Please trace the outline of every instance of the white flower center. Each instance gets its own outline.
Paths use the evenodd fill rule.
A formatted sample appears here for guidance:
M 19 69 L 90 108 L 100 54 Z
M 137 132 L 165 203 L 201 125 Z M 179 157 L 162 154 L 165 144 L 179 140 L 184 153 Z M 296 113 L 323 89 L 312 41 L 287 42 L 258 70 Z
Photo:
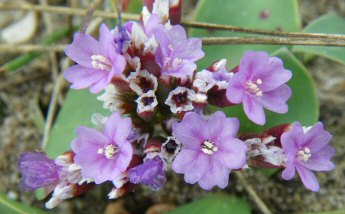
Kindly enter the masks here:
M 110 71 L 112 67 L 112 65 L 110 61 L 108 59 L 102 55 L 93 55 L 91 56 L 92 62 L 91 61 L 93 68 L 98 69 L 104 70 L 106 71 Z
M 261 89 L 257 86 L 260 85 L 263 83 L 261 79 L 257 79 L 257 80 L 253 82 L 250 80 L 246 83 L 246 87 L 245 88 L 247 92 L 251 94 L 255 94 L 256 96 L 260 97 L 262 96 L 262 92 Z
M 178 58 L 173 59 L 170 57 L 166 57 L 164 61 L 164 67 L 166 67 L 166 69 L 172 69 L 176 67 L 181 65 L 183 61 L 182 59 Z
M 213 144 L 215 143 L 209 140 L 205 140 L 207 141 L 204 141 L 201 147 L 201 150 L 205 153 L 209 155 L 213 154 L 213 153 L 218 151 L 218 148 Z
M 114 145 L 110 144 L 105 146 L 103 147 L 105 148 L 99 148 L 97 152 L 99 154 L 104 154 L 104 156 L 108 159 L 112 159 L 118 151 L 118 147 Z
M 311 155 L 311 151 L 308 147 L 304 147 L 304 148 L 299 150 L 297 154 L 298 161 L 299 160 L 303 160 L 305 162 L 309 160 L 312 154 Z
M 175 58 L 172 63 L 172 66 L 173 68 L 181 65 L 182 63 L 182 59 L 178 58 Z

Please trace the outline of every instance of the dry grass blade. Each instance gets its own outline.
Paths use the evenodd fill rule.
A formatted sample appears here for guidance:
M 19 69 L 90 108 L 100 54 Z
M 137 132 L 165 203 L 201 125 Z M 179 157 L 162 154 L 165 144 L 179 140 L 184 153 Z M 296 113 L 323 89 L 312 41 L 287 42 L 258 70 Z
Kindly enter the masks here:
M 199 22 L 185 20 L 181 22 L 187 27 L 199 28 L 203 29 L 214 30 L 219 30 L 235 32 L 254 34 L 267 35 L 275 36 L 290 37 L 299 37 L 320 38 L 329 39 L 340 40 L 345 40 L 345 35 L 337 34 L 312 33 L 294 32 L 273 31 L 269 30 L 255 29 L 239 27 L 235 26 L 216 24 L 211 23 Z
M 187 20 L 183 20 L 182 23 L 184 26 L 189 27 L 208 29 L 217 30 L 221 30 L 245 33 L 265 35 L 287 37 L 297 37 L 301 39 L 318 38 L 322 39 L 337 40 L 345 40 L 345 35 L 335 34 L 310 33 L 292 32 L 288 32 L 274 31 L 258 29 L 245 28 L 227 25 L 199 22 L 191 21 Z M 0 3 L 0 10 L 11 10 L 9 9 L 18 10 L 28 10 L 60 14 L 79 16 L 85 16 L 88 11 L 87 9 L 73 8 L 54 6 L 32 5 L 25 4 L 23 5 L 8 4 Z M 105 18 L 118 18 L 117 13 L 107 12 L 96 10 L 93 14 L 93 16 L 97 16 Z M 140 15 L 127 13 L 122 13 L 121 16 L 123 19 L 130 20 L 139 20 Z
M 36 52 L 63 52 L 65 47 L 66 47 L 66 44 L 56 45 L 47 46 L 45 45 L 20 45 L 4 44 L 0 44 L 0 51 L 2 52 L 13 53 L 17 53 Z
M 88 9 L 74 8 L 63 7 L 57 6 L 52 6 L 34 5 L 24 4 L 20 5 L 14 4 L 8 4 L 0 3 L 0 10 L 25 10 L 29 11 L 46 12 L 51 13 L 68 15 L 81 16 L 86 16 L 88 12 Z M 95 10 L 93 14 L 93 16 L 97 16 L 105 18 L 117 18 L 117 14 L 115 13 L 106 12 L 99 10 Z M 128 20 L 139 20 L 139 15 L 136 14 L 122 13 L 122 18 Z
M 268 207 L 262 200 L 258 195 L 251 185 L 247 182 L 247 180 L 244 176 L 242 172 L 236 170 L 235 175 L 238 179 L 241 184 L 242 184 L 244 188 L 263 214 L 272 214 L 272 213 Z
M 233 44 L 231 45 L 242 44 L 258 44 L 281 45 L 297 45 L 320 46 L 328 46 L 341 47 L 345 47 L 345 40 L 332 40 L 324 39 L 316 38 L 318 39 L 312 38 L 307 38 L 309 39 L 290 37 L 292 38 L 284 37 L 272 37 L 268 36 L 264 37 L 262 36 L 260 37 L 213 37 L 201 38 L 202 40 L 202 44 L 205 45 L 226 45 Z

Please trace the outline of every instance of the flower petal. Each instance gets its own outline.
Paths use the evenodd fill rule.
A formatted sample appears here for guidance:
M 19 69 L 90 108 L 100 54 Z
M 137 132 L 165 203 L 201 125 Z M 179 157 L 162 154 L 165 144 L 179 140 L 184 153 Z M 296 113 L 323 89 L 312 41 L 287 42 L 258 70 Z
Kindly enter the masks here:
M 215 158 L 212 157 L 211 163 L 209 165 L 207 170 L 203 177 L 199 180 L 198 184 L 199 184 L 202 189 L 209 190 L 213 188 L 213 187 L 217 185 L 219 187 L 223 189 L 227 186 L 228 186 L 229 180 L 229 176 L 230 170 Z
M 317 152 L 327 145 L 332 138 L 332 136 L 329 132 L 325 131 L 322 123 L 320 122 L 318 122 L 310 129 L 305 133 L 305 139 L 303 145 L 304 146 L 308 147 L 311 151 L 312 153 Z
M 99 41 L 100 50 L 103 56 L 109 58 L 109 54 L 113 53 L 117 53 L 115 43 L 115 39 L 114 34 L 112 34 L 106 25 L 106 24 L 103 23 L 100 28 Z
M 170 38 L 170 41 L 174 48 L 178 48 L 183 46 L 184 44 L 185 46 L 185 42 L 187 39 L 187 37 L 185 29 L 182 26 L 178 25 L 174 25 L 168 33 Z
M 236 118 L 227 118 L 225 114 L 220 111 L 218 111 L 208 116 L 207 123 L 208 128 L 204 131 L 204 136 L 208 139 L 212 140 L 213 139 L 217 139 L 222 138 L 228 136 L 234 137 L 236 136 L 239 129 L 239 120 Z
M 95 184 L 99 184 L 108 181 L 116 180 L 121 174 L 120 170 L 117 168 L 115 160 L 103 159 L 100 163 L 98 170 L 95 170 L 94 173 L 94 178 Z
M 247 148 L 246 144 L 242 141 L 238 139 L 231 137 L 226 137 L 228 138 L 219 139 L 219 140 L 216 145 L 218 146 L 218 150 L 217 152 L 213 154 L 222 164 L 223 165 L 230 169 L 239 169 L 245 166 L 246 162 L 246 154 Z
M 77 128 L 76 133 L 78 137 L 71 143 L 71 147 L 74 153 L 78 153 L 78 152 L 91 147 L 92 146 L 101 147 L 109 143 L 110 143 L 110 139 L 109 139 L 100 132 L 97 130 L 90 128 L 82 126 L 81 126 Z M 97 152 L 97 151 L 98 150 L 94 151 Z
M 245 95 L 245 91 L 244 87 L 245 83 L 247 80 L 245 73 L 236 73 L 230 78 L 227 89 L 226 94 L 227 99 L 232 103 L 233 103 L 237 104 L 242 102 Z
M 127 141 L 128 142 L 124 143 L 120 149 L 120 151 L 117 155 L 116 160 L 116 168 L 117 168 L 122 172 L 124 172 L 127 168 L 129 165 L 133 155 L 133 148 L 131 144 Z
M 300 161 L 300 164 L 309 169 L 309 170 L 318 171 L 329 171 L 333 169 L 334 169 L 335 165 L 330 161 L 331 157 L 332 157 L 335 155 L 335 151 L 333 147 L 327 145 L 317 152 L 312 154 L 309 160 L 305 162 L 304 161 Z
M 108 81 L 107 75 L 106 71 L 102 71 L 104 76 L 98 81 L 93 84 L 90 88 L 90 92 L 96 94 L 100 92 L 100 91 L 104 89 L 109 85 L 110 81 Z
M 120 114 L 121 113 L 116 112 L 111 115 L 107 121 L 104 128 L 104 134 L 109 138 L 117 145 L 121 148 L 121 147 L 125 142 L 126 144 L 126 140 L 130 133 L 132 128 L 132 123 L 130 118 L 122 118 Z
M 100 54 L 99 44 L 98 41 L 89 35 L 81 33 L 76 33 L 74 36 L 73 42 L 65 48 L 65 54 L 75 62 L 86 68 L 93 68 L 91 56 Z
M 206 170 L 208 169 L 210 162 L 210 156 L 201 152 L 199 152 L 199 153 L 192 162 L 191 162 L 186 166 L 184 167 L 188 168 L 185 170 L 184 177 L 185 182 L 192 184 L 193 184 L 199 181 L 201 177 L 203 177 L 205 173 L 209 173 Z
M 244 95 L 242 104 L 243 102 L 244 111 L 250 120 L 257 124 L 262 125 L 264 125 L 266 121 L 265 118 L 265 113 L 262 105 L 259 103 L 254 99 L 249 96 L 251 95 Z
M 194 112 L 189 112 L 187 113 L 186 113 L 183 119 L 180 123 L 175 123 L 173 126 L 173 135 L 182 143 L 185 148 L 193 150 L 199 150 L 201 145 L 206 138 L 204 135 L 205 133 L 199 131 L 202 130 L 206 130 L 208 126 L 207 125 L 205 121 L 202 117 L 202 116 Z
M 246 74 L 247 79 L 251 79 L 257 75 L 265 71 L 267 61 L 270 59 L 268 53 L 263 51 L 258 51 L 256 52 L 252 51 L 249 51 L 245 52 L 240 62 L 239 69 L 238 73 L 242 72 Z
M 332 158 L 335 154 L 336 153 L 335 149 L 331 146 L 329 145 L 324 146 L 321 150 L 320 150 L 314 153 L 313 153 L 311 158 L 317 157 L 321 157 L 328 160 Z
M 205 133 L 205 136 L 206 138 L 211 140 L 220 137 L 220 134 L 222 134 L 224 128 L 223 128 L 226 117 L 224 113 L 220 111 L 217 111 L 211 115 L 207 116 L 207 124 L 208 128 L 202 131 L 206 132 Z
M 94 84 L 102 78 L 103 78 L 103 74 L 101 70 L 90 69 L 83 67 L 79 65 L 75 65 L 70 67 L 64 72 L 64 77 L 67 81 L 72 83 L 71 88 L 76 89 L 83 89 L 88 87 Z
M 194 62 L 202 58 L 205 54 L 202 50 L 202 43 L 200 39 L 195 38 L 191 38 L 187 40 L 186 40 L 183 45 L 179 48 L 174 51 L 179 51 L 180 55 L 179 57 L 182 58 L 190 60 Z
M 316 177 L 313 172 L 307 169 L 302 166 L 297 165 L 296 167 L 300 177 L 302 181 L 306 188 L 315 192 L 318 192 L 320 188 L 319 183 Z
M 300 146 L 304 141 L 304 134 L 303 129 L 300 123 L 296 122 L 294 122 L 291 127 L 292 127 L 291 130 L 288 131 L 282 134 L 281 139 L 281 141 L 283 149 L 287 156 L 288 161 L 294 162 L 296 158 L 297 153 Z
M 181 64 L 178 66 L 166 68 L 164 67 L 161 72 L 168 75 L 175 77 L 179 77 L 192 76 L 194 71 L 195 71 L 197 67 L 195 63 L 189 60 L 187 60 L 183 59 Z
M 306 168 L 310 170 L 317 171 L 329 171 L 334 169 L 335 167 L 335 166 L 330 160 L 326 160 L 322 158 L 317 158 L 313 159 L 309 159 L 307 162 L 301 161 L 300 164 L 302 165 Z
M 199 151 L 189 150 L 191 149 L 183 148 L 178 154 L 174 160 L 172 164 L 172 169 L 177 173 L 181 173 L 181 174 L 185 173 L 186 170 L 188 165 L 193 162 L 193 161 L 199 153 Z
M 262 85 L 260 85 L 260 88 L 263 92 L 272 90 L 277 88 L 291 79 L 292 75 L 292 72 L 288 70 L 284 69 L 283 62 L 282 60 L 276 57 L 270 57 L 263 72 L 252 78 L 257 79 L 261 79 L 262 81 Z
M 257 99 L 265 108 L 274 112 L 283 114 L 288 112 L 288 106 L 286 102 L 291 96 L 291 88 L 286 85 L 282 85 L 277 88 L 271 91 L 265 92 L 264 91 L 263 96 L 258 99 Z
M 289 161 L 286 165 L 286 167 L 283 171 L 282 174 L 282 178 L 286 180 L 291 180 L 295 175 L 296 167 L 295 169 L 295 164 L 294 164 L 290 162 Z
M 122 73 L 123 72 L 126 65 L 126 61 L 124 57 L 124 56 L 121 55 L 116 53 L 117 52 L 112 52 L 109 54 L 109 58 L 112 63 L 112 70 L 109 72 L 107 81 L 109 81 L 110 82 L 113 77 L 119 77 Z

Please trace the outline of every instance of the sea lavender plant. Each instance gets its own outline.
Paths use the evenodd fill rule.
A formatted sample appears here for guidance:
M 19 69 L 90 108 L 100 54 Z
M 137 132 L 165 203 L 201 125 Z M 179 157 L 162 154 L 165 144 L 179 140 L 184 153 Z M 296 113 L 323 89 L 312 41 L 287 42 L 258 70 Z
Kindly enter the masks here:
M 230 171 L 251 167 L 278 168 L 283 170 L 282 178 L 291 180 L 297 170 L 305 186 L 312 191 L 319 191 L 319 185 L 312 171 L 327 171 L 335 168 L 331 160 L 335 150 L 328 144 L 332 136 L 323 129 L 322 122 L 307 129 L 297 122 L 273 127 L 260 133 L 238 133 L 241 125 L 235 114 L 228 118 L 222 111 L 209 112 L 216 108 L 208 107 L 224 107 L 241 104 L 249 119 L 262 126 L 266 121 L 264 108 L 280 114 L 288 112 L 288 102 L 292 92 L 287 84 L 293 73 L 286 69 L 282 60 L 262 51 L 249 51 L 244 53 L 239 65 L 231 70 L 227 70 L 225 58 L 218 60 L 207 68 L 197 68 L 196 62 L 204 56 L 200 38 L 188 38 L 185 29 L 179 24 L 181 11 L 181 1 L 159 0 L 144 6 L 140 22 L 130 21 L 110 31 L 105 24 L 101 25 L 99 41 L 84 33 L 76 33 L 72 44 L 66 47 L 65 54 L 77 63 L 65 71 L 65 79 L 72 83 L 71 89 L 82 89 L 89 88 L 92 93 L 104 92 L 97 98 L 110 113 L 105 118 L 96 112 L 92 117 L 95 128 L 81 126 L 76 129 L 77 137 L 71 143 L 71 151 L 58 157 L 54 160 L 48 158 L 42 153 L 29 152 L 22 154 L 18 164 L 22 177 L 22 185 L 25 190 L 46 189 L 46 193 L 53 192 L 51 200 L 46 204 L 47 208 L 53 208 L 63 200 L 82 194 L 94 184 L 99 185 L 105 182 L 112 182 L 113 186 L 108 195 L 111 200 L 134 190 L 138 185 L 144 185 L 154 190 L 162 189 L 167 181 L 166 173 L 184 174 L 184 180 L 191 184 L 198 183 L 201 188 L 209 190 L 215 187 L 224 188 L 228 186 Z

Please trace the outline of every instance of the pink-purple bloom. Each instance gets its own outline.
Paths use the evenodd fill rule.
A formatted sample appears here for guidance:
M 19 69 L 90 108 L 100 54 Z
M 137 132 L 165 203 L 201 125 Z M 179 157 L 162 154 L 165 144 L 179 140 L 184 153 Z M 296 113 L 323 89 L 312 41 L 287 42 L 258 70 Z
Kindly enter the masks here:
M 202 44 L 200 39 L 194 38 L 190 38 L 188 39 L 185 31 L 181 25 L 175 25 L 169 30 L 163 27 L 155 29 L 153 33 L 159 45 L 156 50 L 155 55 L 156 64 L 157 63 L 161 69 L 161 74 L 176 77 L 186 77 L 191 76 L 196 69 L 196 65 L 194 62 L 200 59 L 204 56 L 204 52 L 201 49 Z
M 270 57 L 267 53 L 262 51 L 256 52 L 252 51 L 244 52 L 244 55 L 239 64 L 239 69 L 229 81 L 229 83 L 226 94 L 229 101 L 236 104 L 241 103 L 243 104 L 244 110 L 249 119 L 256 123 L 262 125 L 266 122 L 264 108 L 274 112 L 282 114 L 288 112 L 288 106 L 286 103 L 291 96 L 291 89 L 285 84 L 292 76 L 291 71 L 285 69 L 282 60 L 276 57 Z
M 158 155 L 154 157 L 154 158 L 146 160 L 144 163 L 133 168 L 128 171 L 129 179 L 130 183 L 137 184 L 142 183 L 142 184 L 150 186 L 153 190 L 157 190 L 161 188 L 166 182 L 166 176 L 164 170 L 164 161 Z
M 130 118 L 122 118 L 119 113 L 113 113 L 107 121 L 104 127 L 103 133 L 98 131 L 98 130 L 82 126 L 78 128 L 76 132 L 78 136 L 71 144 L 72 149 L 76 154 L 74 158 L 75 163 L 81 166 L 82 170 L 81 171 L 83 178 L 92 179 L 98 184 L 108 181 L 116 180 L 126 169 L 129 165 L 133 154 L 133 149 L 131 144 L 127 139 L 131 132 L 132 126 Z
M 118 26 L 114 31 L 114 37 L 116 50 L 117 52 L 122 54 L 123 50 L 128 42 L 130 41 L 130 39 L 126 29 L 122 26 Z
M 54 160 L 48 158 L 44 153 L 32 152 L 28 152 L 21 154 L 18 163 L 18 168 L 22 176 L 22 180 L 21 185 L 24 190 L 28 191 L 32 191 L 43 187 L 47 187 L 52 185 L 56 185 L 59 181 L 61 176 L 62 167 L 56 164 Z
M 100 29 L 99 42 L 89 35 L 82 33 L 76 33 L 73 40 L 72 44 L 67 46 L 65 50 L 66 55 L 78 64 L 77 65 L 73 65 L 65 71 L 65 79 L 72 83 L 71 88 L 78 89 L 82 89 L 90 87 L 90 91 L 93 93 L 97 93 L 104 89 L 111 81 L 113 77 L 117 77 L 121 75 L 125 67 L 126 63 L 125 58 L 119 53 L 119 49 L 122 44 L 117 44 L 114 42 L 120 40 L 111 32 L 109 30 L 105 24 L 103 24 Z
M 332 138 L 332 136 L 329 132 L 325 131 L 321 122 L 316 123 L 314 126 L 308 128 L 302 127 L 300 123 L 294 122 L 290 130 L 282 135 L 281 140 L 282 146 L 287 159 L 286 163 L 286 167 L 281 176 L 286 180 L 289 180 L 293 178 L 296 170 L 306 188 L 315 191 L 319 191 L 319 184 L 316 177 L 312 171 L 328 171 L 334 169 L 334 164 L 329 160 L 335 155 L 335 150 L 330 146 L 328 144 Z
M 182 150 L 176 157 L 172 165 L 173 170 L 177 173 L 184 174 L 185 181 L 192 184 L 197 183 L 205 190 L 209 190 L 215 186 L 219 186 L 220 188 L 224 188 L 228 185 L 230 172 L 234 169 L 241 169 L 246 163 L 246 153 L 247 147 L 244 142 L 236 138 L 239 127 L 239 122 L 237 118 L 227 118 L 223 112 L 218 111 L 209 116 L 204 116 L 194 112 L 188 112 L 180 123 L 173 124 L 173 135 L 182 145 Z

